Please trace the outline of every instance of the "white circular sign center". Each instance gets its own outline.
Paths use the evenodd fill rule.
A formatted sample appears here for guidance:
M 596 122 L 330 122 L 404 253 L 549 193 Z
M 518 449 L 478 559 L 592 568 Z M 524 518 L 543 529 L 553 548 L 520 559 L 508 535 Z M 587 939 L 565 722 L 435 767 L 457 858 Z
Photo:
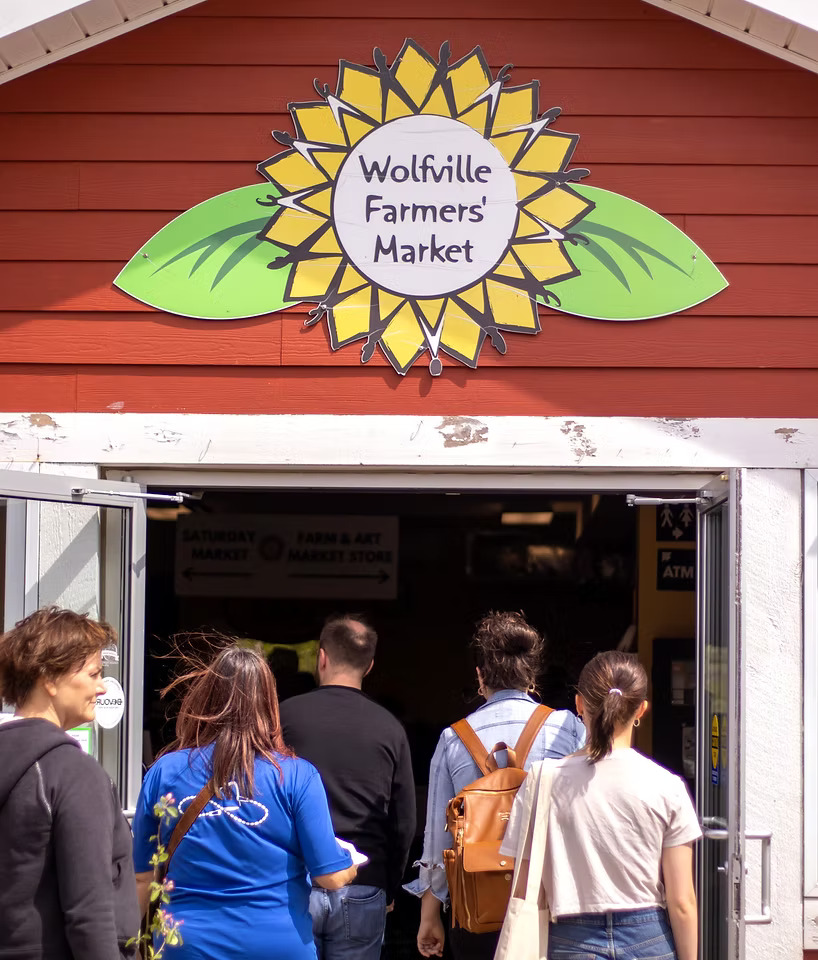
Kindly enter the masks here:
M 105 686 L 105 692 L 97 697 L 96 704 L 95 718 L 98 725 L 105 729 L 112 729 L 120 723 L 124 714 L 125 704 L 125 696 L 122 686 L 115 678 L 104 677 L 102 681 Z
M 343 250 L 356 269 L 377 286 L 402 296 L 437 297 L 471 286 L 487 274 L 503 256 L 517 226 L 517 198 L 514 177 L 505 159 L 493 144 L 464 123 L 440 116 L 414 116 L 395 120 L 373 130 L 354 147 L 338 172 L 333 198 L 333 222 Z

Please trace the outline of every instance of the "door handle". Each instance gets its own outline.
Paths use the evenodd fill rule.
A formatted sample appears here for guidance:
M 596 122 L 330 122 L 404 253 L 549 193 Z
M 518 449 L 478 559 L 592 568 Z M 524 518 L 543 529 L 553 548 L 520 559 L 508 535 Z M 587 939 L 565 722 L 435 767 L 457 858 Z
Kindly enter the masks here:
M 745 915 L 743 923 L 752 925 L 768 924 L 772 923 L 771 904 L 771 849 L 772 831 L 759 831 L 745 834 L 745 840 L 761 840 L 761 910 L 760 914 Z
M 729 836 L 727 819 L 719 817 L 713 816 L 711 817 L 702 817 L 701 824 L 704 838 L 714 840 L 727 840 Z

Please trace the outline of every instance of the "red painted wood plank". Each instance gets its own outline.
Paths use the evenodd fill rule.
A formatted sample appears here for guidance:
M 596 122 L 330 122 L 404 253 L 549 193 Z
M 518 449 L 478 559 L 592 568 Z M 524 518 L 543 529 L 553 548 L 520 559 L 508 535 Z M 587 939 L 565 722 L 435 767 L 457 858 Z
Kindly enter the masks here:
M 818 218 L 807 216 L 774 217 L 769 216 L 744 215 L 740 216 L 685 216 L 685 232 L 700 245 L 714 261 L 721 263 L 790 264 L 818 264 Z
M 76 368 L 69 366 L 31 365 L 23 367 L 10 364 L 0 364 L 0 409 L 10 412 L 46 411 L 50 409 L 57 411 L 72 411 L 76 409 L 77 397 Z
M 510 62 L 519 67 L 537 66 L 642 67 L 781 69 L 779 60 L 682 19 L 659 21 L 609 21 L 553 20 L 545 30 L 540 21 L 498 19 L 375 19 L 322 18 L 319 22 L 293 17 L 220 19 L 191 17 L 166 18 L 76 55 L 75 63 L 198 64 L 337 64 L 341 58 L 365 65 L 372 64 L 372 48 L 379 45 L 390 59 L 398 53 L 406 37 L 412 37 L 426 49 L 436 53 L 442 43 L 450 40 L 453 58 L 461 57 L 478 44 L 482 46 L 489 64 L 498 67 Z
M 91 162 L 56 166 L 48 163 L 0 163 L 0 210 L 71 209 L 182 211 L 208 198 L 259 179 L 246 162 L 212 163 Z M 588 183 L 619 192 L 665 214 L 725 214 L 818 215 L 818 166 L 787 167 L 786 174 L 777 166 L 718 166 L 615 164 L 596 163 Z M 47 180 L 50 170 L 72 171 L 58 187 Z M 41 181 L 50 189 L 37 189 Z
M 411 7 L 413 15 L 422 17 L 524 19 L 564 19 L 567 11 L 572 18 L 585 19 L 668 20 L 671 15 L 654 7 L 631 0 L 588 0 L 568 6 L 555 0 L 518 0 L 512 5 L 504 7 L 493 0 L 449 0 L 445 5 L 433 0 L 415 0 Z M 278 9 L 266 0 L 209 0 L 209 2 L 181 12 L 175 16 L 190 17 L 268 17 L 276 15 Z M 404 11 L 399 7 L 386 7 L 380 2 L 359 0 L 346 8 L 351 19 L 373 16 L 403 17 Z M 300 17 L 331 17 L 338 14 L 338 6 L 335 0 L 300 0 L 297 11 Z
M 282 313 L 253 321 L 197 321 L 164 314 L 106 314 L 0 313 L 0 355 L 11 364 L 66 364 L 219 366 L 360 367 L 360 343 L 332 352 L 324 326 L 304 328 L 304 314 Z M 685 315 L 627 324 L 593 321 L 551 312 L 542 316 L 543 331 L 539 336 L 507 335 L 508 352 L 503 356 L 486 344 L 480 358 L 480 366 L 511 368 L 519 367 L 782 368 L 818 368 L 818 318 L 734 318 Z M 370 363 L 386 367 L 384 357 L 378 352 Z
M 216 321 L 193 320 L 160 313 L 145 315 L 131 313 L 105 314 L 0 313 L 0 354 L 8 363 L 198 365 L 279 366 L 281 361 L 282 322 L 278 315 L 260 320 Z
M 427 371 L 418 370 L 400 379 L 392 370 L 328 368 L 319 372 L 297 368 L 264 369 L 130 368 L 78 367 L 76 410 L 90 412 L 108 410 L 113 404 L 127 412 L 249 413 L 254 414 L 315 414 L 520 415 L 645 416 L 698 417 L 818 417 L 818 372 L 813 370 L 759 371 L 731 370 L 555 370 L 448 369 L 432 383 Z M 59 400 L 42 390 L 39 405 L 30 409 L 55 410 Z M 2 374 L 0 366 L 0 408 L 8 408 Z
M 77 65 L 71 59 L 24 76 L 11 85 L 0 85 L 0 110 L 12 112 L 83 113 L 210 113 L 252 114 L 283 113 L 289 103 L 314 98 L 313 80 L 319 76 L 335 87 L 336 79 L 333 68 L 306 66 L 189 66 Z M 584 69 L 536 67 L 525 70 L 525 77 L 513 76 L 513 80 L 539 80 L 543 109 L 555 104 L 562 106 L 566 115 L 639 116 L 758 116 L 781 117 L 818 116 L 818 77 L 806 71 L 697 70 L 659 69 Z
M 52 311 L 151 312 L 151 308 L 132 299 L 111 285 L 122 264 L 118 262 L 26 262 L 4 261 L 0 263 L 0 306 L 7 311 Z M 722 270 L 732 286 L 689 312 L 702 316 L 815 316 L 818 302 L 818 265 L 768 265 L 732 264 Z
M 0 211 L 0 260 L 83 260 L 92 261 L 129 259 L 135 251 L 175 216 L 176 212 L 120 211 L 111 212 L 97 211 Z M 718 263 L 745 263 L 818 264 L 818 217 L 732 216 L 684 216 L 667 214 L 668 218 L 687 232 Z
M 242 161 L 248 162 L 248 182 L 252 182 L 255 165 L 281 149 L 271 138 L 271 129 L 292 130 L 289 115 L 208 116 L 198 115 L 114 115 L 23 114 L 6 116 L 0 148 L 0 160 L 96 161 Z M 581 136 L 574 163 L 664 164 L 815 165 L 818 158 L 818 125 L 811 119 L 738 118 L 594 117 L 563 117 L 557 129 Z

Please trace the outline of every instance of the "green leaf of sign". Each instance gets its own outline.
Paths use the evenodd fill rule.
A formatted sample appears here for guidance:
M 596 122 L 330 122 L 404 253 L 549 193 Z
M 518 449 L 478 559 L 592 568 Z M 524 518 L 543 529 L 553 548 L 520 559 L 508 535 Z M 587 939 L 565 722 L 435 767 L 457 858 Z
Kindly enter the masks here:
M 274 212 L 268 198 L 278 195 L 271 184 L 265 183 L 235 189 L 206 200 L 175 218 L 144 244 L 114 280 L 114 284 L 129 295 L 158 309 L 183 316 L 204 319 L 235 319 L 258 316 L 281 309 L 290 302 L 283 299 L 290 268 L 268 269 L 268 265 L 284 253 L 277 246 L 257 238 Z
M 638 320 L 678 313 L 710 298 L 727 286 L 727 281 L 703 251 L 679 229 L 663 217 L 638 202 L 603 189 L 582 185 L 573 189 L 596 204 L 595 209 L 573 229 L 573 233 L 586 239 L 566 248 L 581 275 L 556 284 L 552 292 L 559 297 L 560 305 L 553 308 L 574 315 L 598 319 Z

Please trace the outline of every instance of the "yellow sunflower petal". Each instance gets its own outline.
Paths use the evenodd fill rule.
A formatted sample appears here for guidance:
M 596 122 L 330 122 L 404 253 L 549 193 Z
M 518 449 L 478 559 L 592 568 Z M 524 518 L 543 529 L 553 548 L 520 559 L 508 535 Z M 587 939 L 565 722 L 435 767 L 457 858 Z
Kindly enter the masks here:
M 501 276 L 506 276 L 517 279 L 525 279 L 525 275 L 510 251 L 492 272 Z
M 370 123 L 364 119 L 342 113 L 341 120 L 351 147 L 356 143 L 364 136 L 369 133 L 375 128 L 375 124 Z
M 560 171 L 570 157 L 576 145 L 578 138 L 574 135 L 542 131 L 524 153 L 514 168 L 521 171 L 546 173 Z
M 521 174 L 514 171 L 513 172 L 518 200 L 524 200 L 543 187 L 546 182 L 543 178 L 525 174 Z
M 397 66 L 393 68 L 395 78 L 418 107 L 422 104 L 428 94 L 437 70 L 437 64 L 415 46 L 407 42 L 398 58 Z
M 311 252 L 317 254 L 341 254 L 341 249 L 333 229 L 329 228 L 315 241 L 311 247 Z
M 485 295 L 482 281 L 461 292 L 457 295 L 459 299 L 481 313 L 485 313 Z
M 381 121 L 383 108 L 381 83 L 380 76 L 370 70 L 345 63 L 341 67 L 337 97 L 367 115 L 377 122 Z
M 492 78 L 477 51 L 473 51 L 462 61 L 454 66 L 448 73 L 448 77 L 451 82 L 458 114 L 462 112 L 489 88 L 492 82 Z
M 298 261 L 296 265 L 290 287 L 289 298 L 298 300 L 319 298 L 325 296 L 343 259 L 339 256 Z
M 560 243 L 556 241 L 538 241 L 534 242 L 515 244 L 514 250 L 520 260 L 539 281 L 544 283 L 575 274 L 576 270 Z
M 492 136 L 511 129 L 532 122 L 535 118 L 536 102 L 533 84 L 516 89 L 501 91 L 492 126 Z
M 446 298 L 438 298 L 434 299 L 420 299 L 415 302 L 428 326 L 434 332 L 437 328 L 443 313 L 443 308 L 446 302 Z
M 339 295 L 355 289 L 368 282 L 353 266 L 347 265 L 339 287 Z
M 543 226 L 524 212 L 520 211 L 517 227 L 515 233 L 515 238 L 520 239 L 538 235 L 545 232 Z
M 348 155 L 348 151 L 332 150 L 321 150 L 315 152 L 314 158 L 319 167 L 324 171 L 330 180 L 334 180 L 341 165 Z
M 498 327 L 505 329 L 528 330 L 535 331 L 539 329 L 537 314 L 536 302 L 532 300 L 527 292 L 507 285 L 501 282 L 488 279 L 486 282 L 489 301 L 492 312 Z
M 322 171 L 314 166 L 301 154 L 296 151 L 288 151 L 272 159 L 259 169 L 273 182 L 287 192 L 295 192 L 327 182 L 327 178 Z
M 492 136 L 491 141 L 510 165 L 513 163 L 516 156 L 526 139 L 527 135 L 524 131 L 515 133 L 508 133 L 497 136 Z
M 427 114 L 445 116 L 450 116 L 451 112 L 442 87 L 438 86 L 432 93 L 428 100 L 421 109 L 421 114 Z
M 343 133 L 337 123 L 329 105 L 321 103 L 297 105 L 290 109 L 300 138 L 309 142 L 342 145 L 346 143 Z
M 470 126 L 483 136 L 485 134 L 488 123 L 489 104 L 487 100 L 467 110 L 457 118 L 458 120 Z
M 388 94 L 384 122 L 388 122 L 392 120 L 412 115 L 416 112 L 398 95 L 394 91 L 390 90 Z
M 381 339 L 382 344 L 394 360 L 401 371 L 405 371 L 423 351 L 425 347 L 425 340 L 424 335 L 408 302 L 392 319 L 386 328 Z
M 444 313 L 443 326 L 440 342 L 441 346 L 450 350 L 474 366 L 484 337 L 482 328 L 467 316 L 457 304 L 450 300 Z
M 329 218 L 331 213 L 331 206 L 332 192 L 328 183 L 324 188 L 304 198 L 300 201 L 303 206 L 315 211 Z
M 574 223 L 592 208 L 592 204 L 572 191 L 563 187 L 556 187 L 540 197 L 528 202 L 524 207 L 527 212 L 559 229 L 564 228 Z
M 331 321 L 335 334 L 335 339 L 340 343 L 362 336 L 369 332 L 370 326 L 371 305 L 373 289 L 368 285 L 362 289 L 353 293 L 347 298 L 333 307 Z
M 297 247 L 320 228 L 326 225 L 326 219 L 319 216 L 285 208 L 265 235 L 267 239 L 288 247 Z
M 405 301 L 405 297 L 400 297 L 378 288 L 378 301 L 381 318 L 384 319 L 394 313 L 401 304 Z

